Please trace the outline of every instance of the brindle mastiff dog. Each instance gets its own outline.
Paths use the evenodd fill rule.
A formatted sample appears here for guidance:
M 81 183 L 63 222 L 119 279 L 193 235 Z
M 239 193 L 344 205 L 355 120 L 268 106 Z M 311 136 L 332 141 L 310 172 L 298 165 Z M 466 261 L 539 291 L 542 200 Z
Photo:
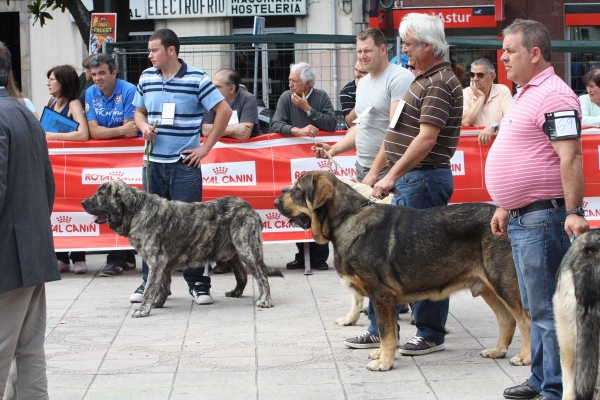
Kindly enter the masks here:
M 397 304 L 426 299 L 440 300 L 459 290 L 470 289 L 474 297 L 481 295 L 494 312 L 500 326 L 500 336 L 496 347 L 482 351 L 484 357 L 503 358 L 513 337 L 516 320 L 522 336 L 521 350 L 510 362 L 516 365 L 527 365 L 531 363 L 530 344 L 530 319 L 522 306 L 509 239 L 494 237 L 489 225 L 496 207 L 486 204 L 460 204 L 422 210 L 372 203 L 328 172 L 309 172 L 299 178 L 295 185 L 274 202 L 278 210 L 294 224 L 305 229 L 312 228 L 313 239 L 319 243 L 333 242 L 334 251 L 334 265 L 344 285 L 362 296 L 368 296 L 373 304 L 382 340 L 382 348 L 371 351 L 368 369 L 385 371 L 393 368 L 394 356 L 398 343 L 395 308 Z
M 237 283 L 235 288 L 225 293 L 226 297 L 240 297 L 247 283 L 246 267 L 250 270 L 256 280 L 259 290 L 259 298 L 256 302 L 256 307 L 267 308 L 273 306 L 267 275 L 283 276 L 279 270 L 269 268 L 264 264 L 261 233 L 263 224 L 260 217 L 243 198 L 223 197 L 212 201 L 191 203 L 172 201 L 138 190 L 121 181 L 111 181 L 101 185 L 95 194 L 82 202 L 85 211 L 95 216 L 95 223 L 102 224 L 108 222 L 112 231 L 127 238 L 138 253 L 148 264 L 150 273 L 140 310 L 133 310 L 132 317 L 147 317 L 152 307 L 161 308 L 170 294 L 171 274 L 173 270 L 223 260 L 228 261 L 234 273 Z

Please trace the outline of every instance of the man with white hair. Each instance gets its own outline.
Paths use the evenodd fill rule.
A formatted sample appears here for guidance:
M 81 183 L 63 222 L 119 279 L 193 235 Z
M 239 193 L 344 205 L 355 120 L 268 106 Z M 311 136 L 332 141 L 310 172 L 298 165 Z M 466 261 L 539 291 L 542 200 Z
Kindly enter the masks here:
M 488 146 L 491 142 L 491 137 L 497 133 L 502 118 L 513 102 L 512 95 L 509 88 L 505 85 L 492 83 L 496 77 L 495 68 L 491 61 L 485 58 L 481 58 L 471 62 L 470 81 L 470 86 L 464 90 L 464 104 L 462 122 L 462 126 L 484 126 L 478 137 L 479 144 Z
M 275 114 L 272 120 L 270 130 L 285 135 L 315 137 L 319 134 L 319 130 L 332 131 L 336 130 L 336 117 L 329 97 L 325 91 L 314 88 L 315 71 L 307 62 L 302 62 L 291 65 L 289 77 L 289 90 L 283 93 L 279 98 Z M 328 244 L 321 245 L 311 241 L 310 246 L 310 260 L 312 269 L 321 270 L 328 269 L 327 259 L 329 255 L 329 249 Z M 287 269 L 304 269 L 304 250 L 303 243 L 296 243 L 298 250 L 293 261 L 287 263 Z
M 416 78 L 405 95 L 400 114 L 397 119 L 392 121 L 383 141 L 382 150 L 376 158 L 385 157 L 390 170 L 386 176 L 374 185 L 373 196 L 387 196 L 394 188 L 401 194 L 395 194 L 391 204 L 421 209 L 447 205 L 453 192 L 453 180 L 450 161 L 456 150 L 460 134 L 461 120 L 463 112 L 463 94 L 460 82 L 452 71 L 450 63 L 443 59 L 449 46 L 446 42 L 443 22 L 435 15 L 409 13 L 402 19 L 399 30 L 402 41 L 402 51 L 409 57 L 409 64 L 422 71 Z M 449 299 L 440 301 L 418 301 L 413 304 L 415 324 L 418 330 L 415 336 L 404 345 L 400 346 L 400 354 L 414 356 L 444 350 L 445 328 L 449 307 Z

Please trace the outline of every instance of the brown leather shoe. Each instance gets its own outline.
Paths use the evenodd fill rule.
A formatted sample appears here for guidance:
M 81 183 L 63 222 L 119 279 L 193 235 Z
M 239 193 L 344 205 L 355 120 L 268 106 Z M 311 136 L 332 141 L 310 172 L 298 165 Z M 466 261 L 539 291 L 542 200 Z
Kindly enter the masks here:
M 505 398 L 510 399 L 532 399 L 536 398 L 539 394 L 529 385 L 527 381 L 519 385 L 511 387 L 505 389 L 503 394 Z
M 212 268 L 212 272 L 215 274 L 224 274 L 230 272 L 231 272 L 231 268 L 227 262 L 225 261 L 218 261 L 215 266 L 215 267 Z

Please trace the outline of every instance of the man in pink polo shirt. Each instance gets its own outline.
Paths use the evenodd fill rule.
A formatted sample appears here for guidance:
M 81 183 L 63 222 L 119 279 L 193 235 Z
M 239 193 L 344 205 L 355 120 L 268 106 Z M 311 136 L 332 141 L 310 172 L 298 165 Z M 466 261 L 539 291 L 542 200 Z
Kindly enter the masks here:
M 522 301 L 531 316 L 531 350 L 532 356 L 531 375 L 525 383 L 504 390 L 504 397 L 511 399 L 560 400 L 562 396 L 562 379 L 559 352 L 553 318 L 552 299 L 556 285 L 556 276 L 559 265 L 570 244 L 569 237 L 578 236 L 589 229 L 581 208 L 584 188 L 580 136 L 580 104 L 576 95 L 555 73 L 551 65 L 551 41 L 549 31 L 539 22 L 518 19 L 504 30 L 503 53 L 501 60 L 505 65 L 509 79 L 523 87 L 514 104 L 503 117 L 498 135 L 489 152 L 485 172 L 487 189 L 498 208 L 491 222 L 491 229 L 496 236 L 509 236 L 517 270 Z M 564 136 L 558 126 L 565 123 L 572 127 Z

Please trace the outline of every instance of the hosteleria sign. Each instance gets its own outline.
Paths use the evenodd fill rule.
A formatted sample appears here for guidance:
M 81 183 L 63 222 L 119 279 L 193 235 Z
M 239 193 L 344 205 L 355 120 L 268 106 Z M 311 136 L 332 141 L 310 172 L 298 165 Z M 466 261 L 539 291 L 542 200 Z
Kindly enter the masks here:
M 202 18 L 221 17 L 250 16 L 304 15 L 306 15 L 306 0 L 147 0 L 145 13 L 148 19 Z

